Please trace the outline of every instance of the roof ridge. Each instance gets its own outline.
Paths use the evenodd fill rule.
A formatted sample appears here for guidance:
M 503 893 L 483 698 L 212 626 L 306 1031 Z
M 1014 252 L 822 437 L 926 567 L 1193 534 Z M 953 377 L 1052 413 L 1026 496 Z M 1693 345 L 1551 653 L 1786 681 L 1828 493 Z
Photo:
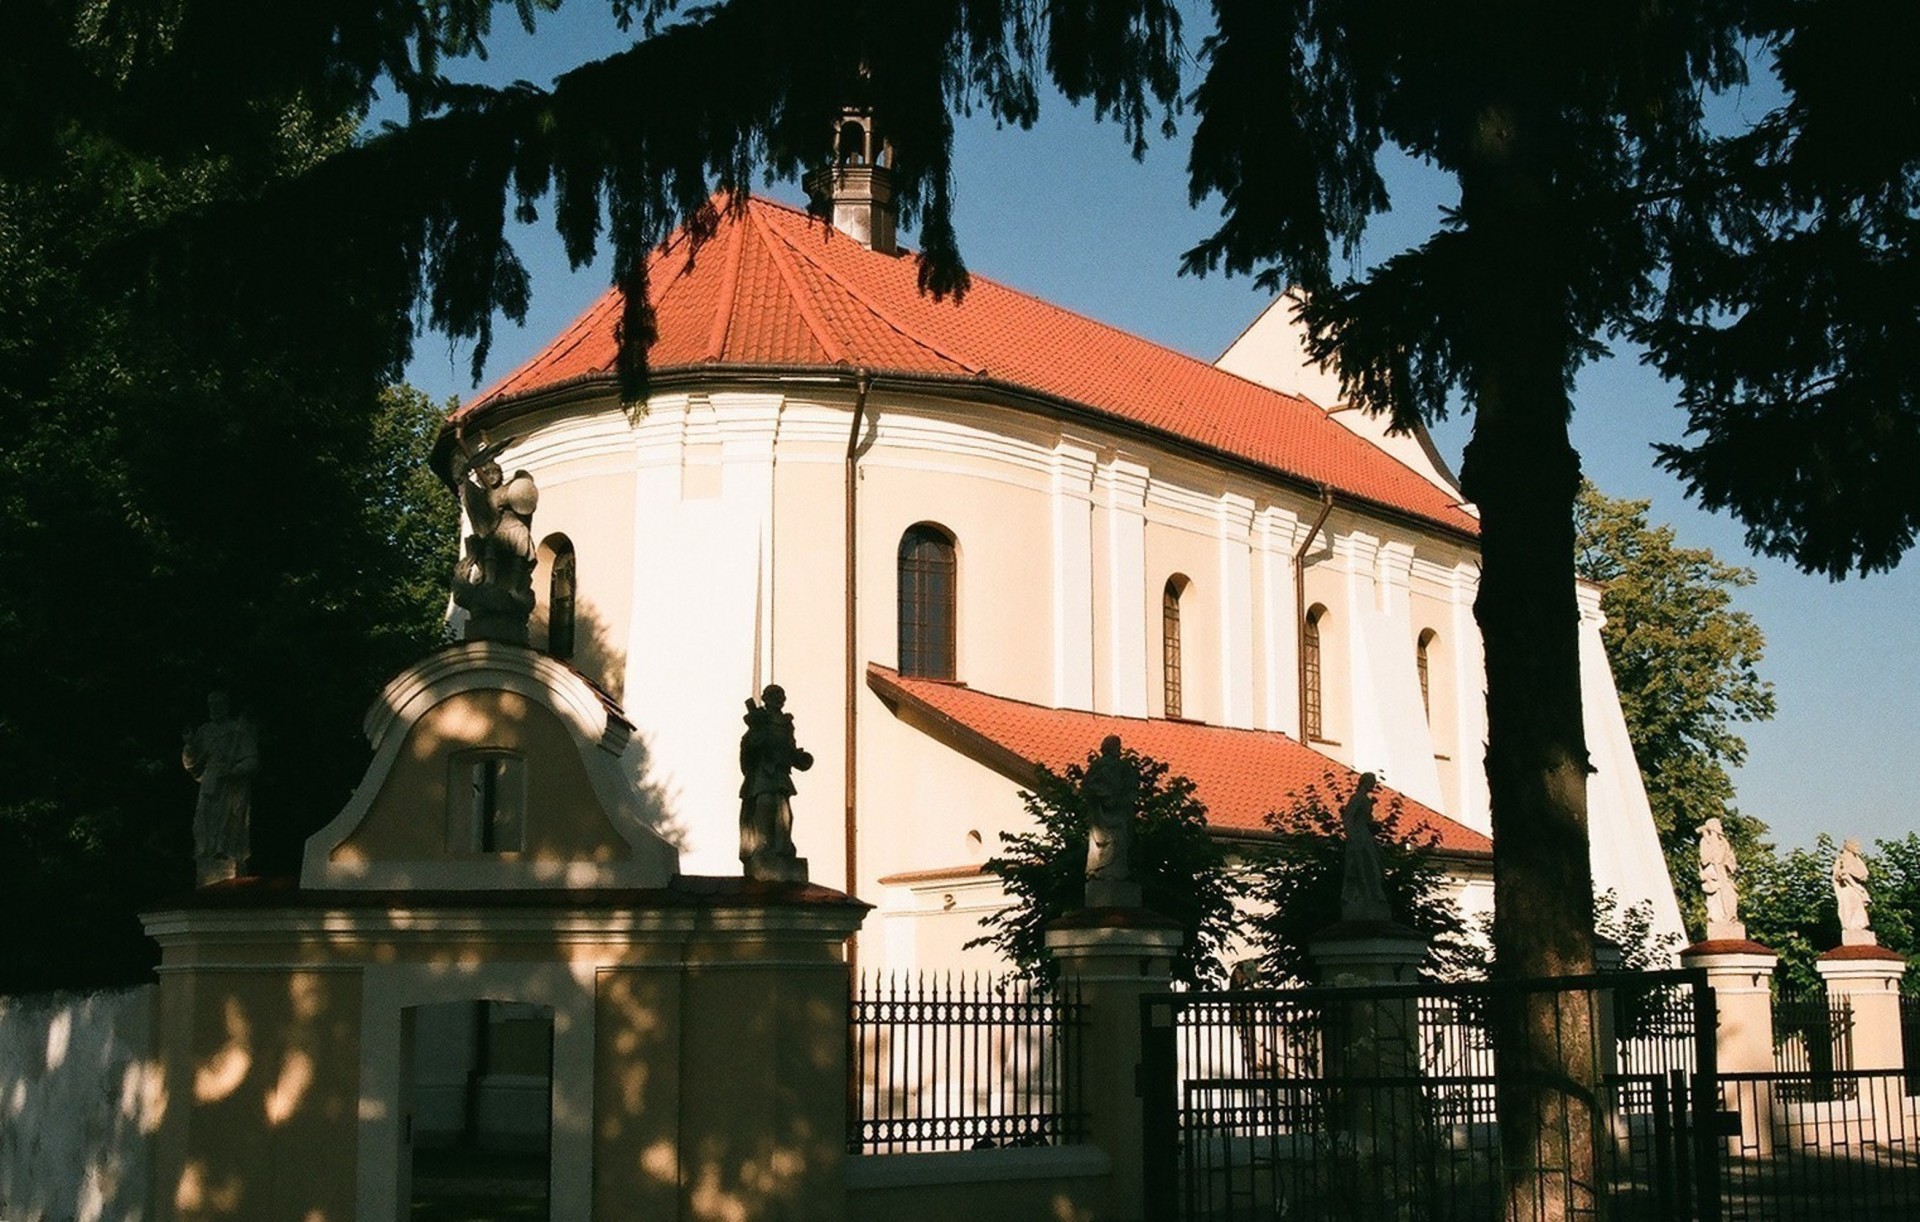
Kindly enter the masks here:
M 784 244 L 771 241 L 771 226 L 749 206 L 748 214 L 779 275 L 803 321 L 829 360 L 836 364 L 845 362 L 845 347 L 817 311 L 798 279 L 795 270 L 778 247 Z
M 724 355 L 726 338 L 731 329 L 732 319 L 732 304 L 736 293 L 743 252 L 745 227 L 737 222 L 729 226 L 728 244 L 722 281 L 709 334 L 706 352 L 709 360 L 718 360 Z
M 823 262 L 811 256 L 784 233 L 768 225 L 768 230 L 797 257 L 832 282 L 844 293 L 891 330 L 943 360 L 960 367 L 973 376 L 986 372 L 985 366 L 948 351 L 944 347 L 920 334 L 915 329 L 900 321 L 851 281 Z

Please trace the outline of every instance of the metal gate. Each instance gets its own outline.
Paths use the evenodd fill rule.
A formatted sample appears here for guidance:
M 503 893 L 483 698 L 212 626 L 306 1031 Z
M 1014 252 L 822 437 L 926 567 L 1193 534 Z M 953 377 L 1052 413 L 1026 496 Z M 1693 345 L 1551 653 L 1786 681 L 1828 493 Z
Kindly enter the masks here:
M 1714 1060 L 1714 996 L 1698 970 L 1548 980 L 1179 993 L 1142 999 L 1144 1170 L 1150 1219 L 1496 1220 L 1506 1212 L 1502 1187 L 1503 1151 L 1495 1105 L 1496 1081 L 1525 1093 L 1548 1079 L 1495 1052 L 1495 1030 L 1507 1023 L 1548 1023 L 1558 1033 L 1592 1030 L 1596 1060 L 1575 1108 L 1555 1110 L 1548 1140 L 1523 1153 L 1547 1174 L 1542 1179 L 1572 1212 L 1621 1219 L 1720 1219 L 1717 1162 L 1724 1147 Z M 1597 1182 L 1580 1172 L 1587 1160 L 1564 1153 L 1591 1141 Z

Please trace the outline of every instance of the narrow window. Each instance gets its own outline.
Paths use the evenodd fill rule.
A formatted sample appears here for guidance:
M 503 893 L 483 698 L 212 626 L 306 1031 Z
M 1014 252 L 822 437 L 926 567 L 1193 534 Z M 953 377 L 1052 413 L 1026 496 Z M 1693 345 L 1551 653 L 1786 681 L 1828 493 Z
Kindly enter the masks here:
M 1429 651 L 1431 643 L 1436 639 L 1437 633 L 1430 628 L 1421 632 L 1417 640 L 1416 649 L 1416 664 L 1423 710 L 1427 718 L 1431 723 Z
M 547 540 L 545 546 L 551 553 L 548 618 L 548 651 L 551 657 L 564 661 L 571 661 L 575 648 L 576 598 L 576 553 L 569 539 L 563 535 L 554 535 Z
M 921 523 L 904 532 L 898 552 L 898 637 L 900 674 L 907 676 L 950 680 L 956 677 L 957 567 L 953 537 L 938 527 Z
M 1316 605 L 1308 611 L 1303 627 L 1301 645 L 1301 668 L 1303 692 L 1303 738 L 1310 741 L 1324 740 L 1321 653 L 1321 623 L 1326 613 L 1324 606 Z
M 490 753 L 472 758 L 469 767 L 472 848 L 483 853 L 519 852 L 525 848 L 525 763 L 519 756 Z
M 1183 716 L 1180 600 L 1188 580 L 1178 574 L 1168 579 L 1163 589 L 1162 607 L 1163 621 L 1163 679 L 1165 716 L 1176 719 Z

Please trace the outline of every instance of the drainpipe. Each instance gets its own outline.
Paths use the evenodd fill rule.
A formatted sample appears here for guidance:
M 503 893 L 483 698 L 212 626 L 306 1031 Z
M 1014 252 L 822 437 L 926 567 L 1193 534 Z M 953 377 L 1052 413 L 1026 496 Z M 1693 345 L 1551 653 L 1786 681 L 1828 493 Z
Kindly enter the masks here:
M 870 372 L 863 367 L 855 371 L 855 397 L 845 459 L 844 530 L 844 659 L 844 833 L 845 893 L 857 897 L 857 709 L 859 660 L 857 650 L 856 614 L 857 610 L 857 473 L 858 445 L 864 421 L 866 403 L 872 380 Z M 857 977 L 858 932 L 847 940 L 848 970 Z
M 1308 708 L 1304 643 L 1307 625 L 1307 610 L 1304 576 L 1305 557 L 1315 541 L 1333 507 L 1333 495 L 1329 486 L 1322 485 L 1320 491 L 1321 510 L 1305 539 L 1294 555 L 1294 578 L 1296 609 L 1296 683 L 1298 698 L 1298 717 L 1297 728 L 1300 743 L 1307 743 L 1307 714 Z

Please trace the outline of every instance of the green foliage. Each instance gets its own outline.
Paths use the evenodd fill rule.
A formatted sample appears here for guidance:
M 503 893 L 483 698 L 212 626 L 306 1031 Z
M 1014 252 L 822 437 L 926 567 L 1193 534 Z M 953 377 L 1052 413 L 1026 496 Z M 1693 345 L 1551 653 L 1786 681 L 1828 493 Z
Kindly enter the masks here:
M 1673 968 L 1682 941 L 1677 934 L 1654 932 L 1653 904 L 1645 899 L 1621 909 L 1617 891 L 1609 889 L 1595 896 L 1595 930 L 1598 935 L 1610 941 L 1621 950 L 1621 967 L 1628 971 L 1655 971 Z
M 1121 757 L 1138 769 L 1142 779 L 1130 851 L 1130 865 L 1147 909 L 1178 924 L 1187 935 L 1174 964 L 1175 978 L 1196 987 L 1219 987 L 1225 982 L 1224 955 L 1231 933 L 1237 887 L 1226 873 L 1224 851 L 1207 830 L 1204 807 L 1195 797 L 1191 780 L 1168 774 L 1167 764 L 1124 748 Z M 1046 929 L 1054 921 L 1084 907 L 1088 827 L 1092 811 L 1081 792 L 1087 769 L 1099 756 L 1091 751 L 1086 764 L 1070 764 L 1059 774 L 1042 767 L 1033 790 L 1021 794 L 1036 831 L 1002 835 L 1002 852 L 986 861 L 984 869 L 1000 878 L 1013 902 L 982 922 L 987 932 L 966 945 L 995 947 L 1014 967 L 1016 974 L 1035 980 L 1052 980 L 1058 971 L 1043 941 Z
M 1781 958 L 1775 974 L 1775 988 L 1797 995 L 1819 995 L 1824 986 L 1813 965 L 1820 953 L 1840 943 L 1840 927 L 1829 874 L 1837 848 L 1831 837 L 1821 833 L 1812 849 L 1797 848 L 1783 855 L 1765 854 L 1741 863 L 1739 915 L 1750 938 L 1774 950 Z
M 1253 936 L 1262 984 L 1310 984 L 1318 979 L 1306 950 L 1312 936 L 1340 921 L 1345 835 L 1340 812 L 1351 792 L 1330 772 L 1319 782 L 1294 795 L 1287 809 L 1268 813 L 1265 820 L 1273 841 L 1248 854 L 1249 891 L 1254 903 Z M 1396 921 L 1429 936 L 1430 942 L 1421 977 L 1446 980 L 1469 977 L 1485 959 L 1484 948 L 1473 944 L 1457 908 L 1447 894 L 1447 878 L 1436 852 L 1437 831 L 1410 823 L 1398 794 L 1375 811 L 1375 830 L 1384 868 L 1384 887 Z
M 1820 953 L 1841 944 L 1841 929 L 1830 875 L 1837 848 L 1834 838 L 1821 833 L 1811 849 L 1797 848 L 1783 855 L 1768 853 L 1756 856 L 1750 864 L 1743 858 L 1740 914 L 1750 937 L 1776 951 L 1781 961 L 1776 971 L 1776 987 L 1799 994 L 1816 994 L 1824 987 L 1814 965 Z M 1920 993 L 1920 971 L 1911 965 L 1920 955 L 1920 834 L 1910 833 L 1901 839 L 1880 841 L 1861 855 L 1868 868 L 1869 921 L 1880 945 L 1908 957 L 1910 964 L 1902 987 Z
M 1743 861 L 1759 853 L 1765 825 L 1735 809 L 1731 770 L 1745 761 L 1746 745 L 1733 726 L 1770 719 L 1776 707 L 1771 686 L 1758 676 L 1765 638 L 1750 616 L 1732 606 L 1734 591 L 1752 584 L 1752 570 L 1722 563 L 1710 550 L 1678 547 L 1672 527 L 1648 523 L 1649 502 L 1609 498 L 1587 483 L 1575 505 L 1576 568 L 1581 577 L 1603 584 L 1603 641 L 1663 849 L 1692 930 L 1704 931 L 1704 906 L 1696 888 L 1685 885 L 1698 875 L 1697 831 L 1707 818 L 1719 818 Z

